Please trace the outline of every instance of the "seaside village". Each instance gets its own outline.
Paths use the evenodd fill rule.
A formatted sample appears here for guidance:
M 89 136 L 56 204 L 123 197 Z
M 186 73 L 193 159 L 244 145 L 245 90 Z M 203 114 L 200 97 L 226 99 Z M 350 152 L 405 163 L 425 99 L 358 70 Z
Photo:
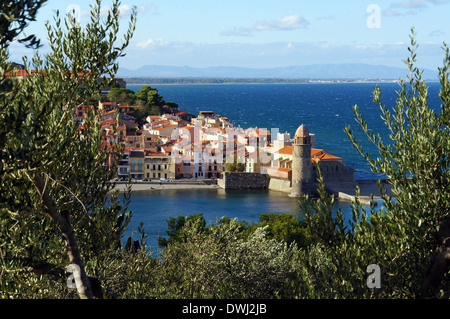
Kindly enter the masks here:
M 80 105 L 77 109 L 76 119 L 81 122 L 88 108 L 95 107 L 100 115 L 101 125 L 105 132 L 105 143 L 119 143 L 123 148 L 123 157 L 118 164 L 118 168 L 116 180 L 150 181 L 167 182 L 176 182 L 192 180 L 216 181 L 219 186 L 224 188 L 245 189 L 255 188 L 270 189 L 296 196 L 300 194 L 314 195 L 317 163 L 319 163 L 326 185 L 329 189 L 347 187 L 355 189 L 354 169 L 347 168 L 341 158 L 315 146 L 315 135 L 310 133 L 305 125 L 300 125 L 293 138 L 287 133 L 272 132 L 266 129 L 236 127 L 228 118 L 207 110 L 201 111 L 196 116 L 184 110 L 170 109 L 165 114 L 147 116 L 145 124 L 141 127 L 136 123 L 136 119 L 130 115 L 130 107 L 113 102 L 100 102 L 95 106 Z
M 201 111 L 196 116 L 188 112 L 169 105 L 164 105 L 160 115 L 148 115 L 143 125 L 139 125 L 137 119 L 132 116 L 132 107 L 112 101 L 99 101 L 97 105 L 80 105 L 76 108 L 75 121 L 82 124 L 89 109 L 95 109 L 104 133 L 104 142 L 105 150 L 112 145 L 119 145 L 123 151 L 123 156 L 118 164 L 116 181 L 149 181 L 168 182 L 194 180 L 212 181 L 222 188 L 229 189 L 270 189 L 286 193 L 293 197 L 301 195 L 314 196 L 316 190 L 317 170 L 319 166 L 328 192 L 347 199 L 353 198 L 345 192 L 353 193 L 356 186 L 353 169 L 347 167 L 341 158 L 315 146 L 315 135 L 309 132 L 305 125 L 300 124 L 293 137 L 288 133 L 280 133 L 278 129 L 244 128 L 237 126 L 227 118 L 209 110 Z M 35 70 L 24 70 L 24 66 L 13 63 L 15 70 L 8 75 L 22 79 L 34 74 Z M 115 82 L 122 88 L 126 88 L 126 82 L 116 77 Z M 101 95 L 107 95 L 111 87 L 102 88 Z M 111 157 L 108 166 L 112 166 Z

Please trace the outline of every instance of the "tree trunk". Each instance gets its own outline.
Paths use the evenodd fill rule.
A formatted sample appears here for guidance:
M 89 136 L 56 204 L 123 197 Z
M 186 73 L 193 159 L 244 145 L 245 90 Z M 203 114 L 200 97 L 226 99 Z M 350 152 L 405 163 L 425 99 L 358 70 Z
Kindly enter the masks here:
M 435 294 L 435 289 L 440 285 L 442 280 L 444 276 L 448 271 L 450 267 L 450 219 L 448 219 L 439 226 L 437 230 L 437 247 L 431 261 L 430 266 L 420 288 L 420 296 L 424 298 L 436 295 Z
M 69 259 L 69 263 L 77 265 L 78 270 L 74 274 L 78 294 L 81 299 L 93 299 L 93 295 L 89 279 L 85 272 L 84 265 L 83 265 L 72 225 L 71 224 L 68 212 L 64 212 L 63 214 L 58 213 L 55 207 L 54 202 L 50 196 L 43 179 L 39 172 L 35 172 L 34 182 L 41 196 L 42 201 L 46 208 L 49 215 L 58 225 L 66 241 L 66 248 Z

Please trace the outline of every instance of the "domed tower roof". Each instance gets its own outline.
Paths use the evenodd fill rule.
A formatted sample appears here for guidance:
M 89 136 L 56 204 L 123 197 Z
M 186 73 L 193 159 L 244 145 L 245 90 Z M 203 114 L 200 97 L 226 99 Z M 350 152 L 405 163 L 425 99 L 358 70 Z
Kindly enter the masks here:
M 302 124 L 302 125 L 296 130 L 295 137 L 299 137 L 301 138 L 310 136 L 309 132 L 305 125 Z

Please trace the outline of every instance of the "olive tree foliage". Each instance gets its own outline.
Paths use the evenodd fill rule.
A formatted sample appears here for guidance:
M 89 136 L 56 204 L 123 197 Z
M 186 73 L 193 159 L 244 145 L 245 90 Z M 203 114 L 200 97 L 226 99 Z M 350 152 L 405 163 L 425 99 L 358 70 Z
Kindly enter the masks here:
M 450 253 L 448 246 L 450 235 L 450 171 L 450 142 L 449 119 L 450 85 L 449 78 L 450 58 L 448 45 L 444 44 L 445 60 L 439 71 L 441 107 L 435 112 L 428 102 L 428 89 L 421 72 L 416 66 L 416 46 L 414 29 L 411 36 L 410 57 L 405 60 L 410 72 L 408 78 L 399 82 L 400 87 L 395 105 L 387 106 L 383 103 L 380 87 L 375 87 L 373 100 L 380 108 L 383 119 L 390 132 L 389 141 L 383 141 L 380 135 L 369 129 L 356 105 L 354 109 L 357 123 L 370 142 L 375 145 L 379 153 L 374 160 L 357 139 L 348 124 L 345 129 L 350 140 L 355 148 L 370 164 L 372 171 L 386 175 L 392 187 L 393 196 L 389 195 L 382 183 L 378 183 L 382 196 L 381 208 L 366 207 L 357 201 L 352 206 L 352 221 L 346 222 L 341 211 L 334 212 L 332 208 L 333 198 L 326 194 L 322 181 L 319 191 L 321 195 L 319 201 L 302 200 L 313 243 L 304 259 L 309 286 L 305 294 L 311 296 L 333 298 L 392 298 L 449 297 L 449 277 Z M 380 265 L 381 272 L 381 288 L 369 289 L 367 285 L 367 267 L 372 264 Z
M 0 46 L 6 46 L 11 42 L 15 40 L 26 45 L 28 48 L 36 48 L 40 46 L 40 40 L 34 35 L 25 36 L 20 38 L 19 37 L 27 26 L 30 21 L 35 21 L 36 14 L 39 9 L 47 0 L 4 0 L 0 2 Z
M 120 149 L 111 143 L 105 143 L 102 130 L 92 110 L 82 125 L 75 121 L 75 108 L 108 83 L 99 80 L 104 73 L 113 78 L 118 68 L 117 59 L 123 55 L 135 28 L 136 11 L 131 15 L 129 27 L 120 43 L 117 38 L 119 30 L 119 1 L 113 1 L 112 8 L 104 20 L 100 15 L 101 2 L 97 1 L 91 8 L 91 19 L 83 28 L 70 13 L 64 18 L 56 12 L 54 24 L 46 23 L 50 53 L 41 56 L 38 51 L 31 59 L 24 58 L 25 68 L 36 70 L 23 80 L 10 75 L 8 44 L 11 40 L 0 37 L 5 45 L 0 48 L 0 269 L 0 297 L 50 297 L 73 296 L 74 291 L 68 291 L 64 271 L 69 264 L 75 264 L 74 276 L 79 297 L 83 298 L 102 297 L 102 292 L 90 286 L 98 281 L 86 274 L 88 268 L 92 275 L 96 271 L 91 266 L 109 250 L 117 248 L 130 216 L 126 209 L 127 204 L 121 205 L 116 194 L 109 200 L 106 194 L 114 187 L 110 181 L 115 173 L 115 165 L 120 155 Z
M 153 290 L 153 294 L 157 297 L 166 298 L 274 298 L 279 297 L 283 298 L 292 297 L 291 281 L 296 274 L 297 249 L 295 244 L 289 245 L 285 242 L 268 238 L 266 227 L 260 227 L 256 229 L 246 237 L 242 235 L 242 226 L 234 219 L 212 225 L 205 229 L 201 219 L 197 218 L 186 219 L 185 224 L 178 230 L 177 241 L 170 241 L 160 255 L 162 261 L 155 270 L 152 284 L 158 288 Z

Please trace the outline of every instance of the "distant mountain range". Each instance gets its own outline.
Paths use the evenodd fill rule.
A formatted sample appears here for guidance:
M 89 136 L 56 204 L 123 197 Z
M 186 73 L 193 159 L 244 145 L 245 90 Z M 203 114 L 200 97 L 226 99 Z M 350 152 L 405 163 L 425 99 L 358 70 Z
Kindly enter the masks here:
M 355 63 L 347 64 L 324 64 L 271 68 L 252 68 L 221 66 L 215 67 L 198 68 L 182 66 L 146 65 L 134 70 L 119 68 L 117 76 L 121 77 L 174 78 L 268 78 L 291 79 L 332 80 L 357 80 L 372 79 L 397 80 L 401 78 L 405 78 L 409 71 L 406 66 L 403 68 L 375 65 Z M 433 80 L 437 79 L 438 71 L 424 70 L 423 79 Z

